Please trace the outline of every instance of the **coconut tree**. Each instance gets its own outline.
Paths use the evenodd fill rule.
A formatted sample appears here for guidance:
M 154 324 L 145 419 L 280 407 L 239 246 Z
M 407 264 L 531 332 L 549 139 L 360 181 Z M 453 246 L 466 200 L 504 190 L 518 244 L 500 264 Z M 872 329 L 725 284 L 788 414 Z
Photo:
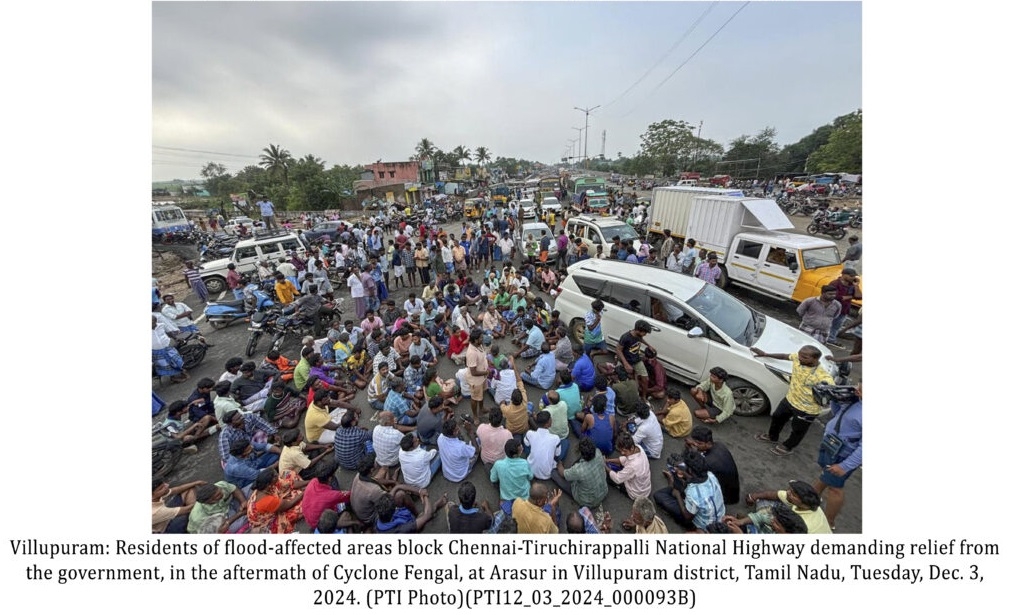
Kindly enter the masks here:
M 458 145 L 452 152 L 453 156 L 455 156 L 458 166 L 462 164 L 464 160 L 470 161 L 472 157 L 471 154 L 470 149 L 462 145 Z
M 262 150 L 264 151 L 260 156 L 261 161 L 259 164 L 271 174 L 277 176 L 281 174 L 286 188 L 289 189 L 289 169 L 294 160 L 289 151 L 277 145 L 271 144 Z
M 437 148 L 429 139 L 424 138 L 415 146 L 415 154 L 418 160 L 424 160 L 432 157 L 435 153 Z
M 475 159 L 482 167 L 486 163 L 491 160 L 491 155 L 487 148 L 482 146 L 478 146 L 475 151 Z

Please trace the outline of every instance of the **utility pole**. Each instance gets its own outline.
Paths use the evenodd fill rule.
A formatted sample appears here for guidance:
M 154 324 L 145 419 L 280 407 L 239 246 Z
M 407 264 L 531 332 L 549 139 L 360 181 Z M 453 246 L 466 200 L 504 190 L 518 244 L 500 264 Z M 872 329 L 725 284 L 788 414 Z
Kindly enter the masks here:
M 576 149 L 576 158 L 574 162 L 574 166 L 576 166 L 576 160 L 579 160 L 580 156 L 580 145 L 583 139 L 583 134 L 584 128 L 572 127 L 571 128 L 578 131 L 578 136 L 575 142 L 577 146 Z
M 587 155 L 589 124 L 588 120 L 590 113 L 600 107 L 602 105 L 598 105 L 591 108 L 585 108 L 574 107 L 574 109 L 585 113 L 584 142 L 584 149 L 583 154 L 585 162 L 585 169 L 589 169 L 589 161 Z
M 703 124 L 703 120 L 699 121 L 697 136 L 697 143 L 695 149 L 694 165 L 696 164 L 699 158 L 699 149 L 700 143 L 701 129 Z M 691 168 L 690 170 L 692 171 L 695 169 Z

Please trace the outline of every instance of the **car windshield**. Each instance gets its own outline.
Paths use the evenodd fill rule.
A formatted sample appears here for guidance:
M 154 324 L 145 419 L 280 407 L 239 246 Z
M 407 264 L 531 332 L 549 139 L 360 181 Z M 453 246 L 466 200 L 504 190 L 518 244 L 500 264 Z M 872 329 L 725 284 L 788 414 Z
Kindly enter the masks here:
M 750 346 L 754 344 L 763 330 L 765 320 L 744 304 L 722 290 L 711 284 L 705 284 L 702 289 L 687 302 L 690 307 L 711 323 L 715 327 L 740 344 L 746 346 Z
M 602 234 L 606 237 L 610 238 L 618 235 L 622 242 L 631 241 L 639 238 L 637 232 L 630 226 L 626 224 L 619 224 L 617 225 L 605 226 L 601 227 Z
M 806 250 L 803 250 L 803 255 L 804 267 L 807 269 L 813 269 L 835 265 L 839 265 L 841 261 L 837 248 L 833 246 Z

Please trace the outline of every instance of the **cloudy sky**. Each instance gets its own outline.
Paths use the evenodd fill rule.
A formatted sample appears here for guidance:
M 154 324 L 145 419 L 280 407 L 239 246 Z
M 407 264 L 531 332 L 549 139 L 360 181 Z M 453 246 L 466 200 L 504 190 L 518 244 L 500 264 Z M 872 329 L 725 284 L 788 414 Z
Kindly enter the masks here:
M 604 130 L 606 157 L 635 154 L 647 125 L 668 118 L 703 124 L 702 136 L 723 143 L 773 125 L 779 144 L 794 142 L 822 124 L 862 106 L 861 4 L 853 2 L 635 2 L 563 3 L 415 2 L 203 3 L 155 2 L 152 6 L 152 180 L 196 177 L 205 161 L 220 162 L 231 172 L 258 161 L 259 152 L 270 143 L 281 145 L 297 157 L 312 153 L 331 165 L 407 159 L 424 136 L 443 149 L 485 146 L 494 154 L 550 162 L 566 155 L 586 117 L 573 107 L 600 107 L 590 114 L 588 156 L 600 155 Z

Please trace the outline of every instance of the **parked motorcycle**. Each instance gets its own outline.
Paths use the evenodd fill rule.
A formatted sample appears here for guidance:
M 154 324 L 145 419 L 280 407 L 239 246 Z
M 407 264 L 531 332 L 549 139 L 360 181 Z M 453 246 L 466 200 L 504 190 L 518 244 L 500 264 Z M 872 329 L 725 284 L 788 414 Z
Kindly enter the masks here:
M 271 304 L 257 311 L 251 315 L 248 330 L 250 331 L 245 351 L 246 358 L 254 355 L 256 349 L 260 339 L 265 334 L 275 334 L 276 320 L 280 317 L 282 312 L 277 306 Z
M 183 447 L 182 442 L 163 432 L 158 424 L 153 426 L 152 437 L 152 476 L 153 480 L 164 479 L 175 468 L 183 453 Z
M 195 332 L 192 332 L 179 335 L 174 341 L 174 347 L 180 355 L 183 361 L 183 370 L 190 370 L 196 367 L 204 360 L 207 350 L 207 346 L 199 340 L 199 334 Z M 152 367 L 152 378 L 158 378 L 155 363 Z
M 850 225 L 850 220 L 836 221 L 829 215 L 827 211 L 822 210 L 816 213 L 812 221 L 807 227 L 807 232 L 814 235 L 819 233 L 828 235 L 837 240 L 842 239 L 847 233 L 846 228 Z
M 244 298 L 221 302 L 209 302 L 204 311 L 204 315 L 212 327 L 216 329 L 224 328 L 238 320 L 247 319 L 254 312 L 273 304 L 273 299 L 266 291 L 257 284 L 252 283 L 243 287 Z

